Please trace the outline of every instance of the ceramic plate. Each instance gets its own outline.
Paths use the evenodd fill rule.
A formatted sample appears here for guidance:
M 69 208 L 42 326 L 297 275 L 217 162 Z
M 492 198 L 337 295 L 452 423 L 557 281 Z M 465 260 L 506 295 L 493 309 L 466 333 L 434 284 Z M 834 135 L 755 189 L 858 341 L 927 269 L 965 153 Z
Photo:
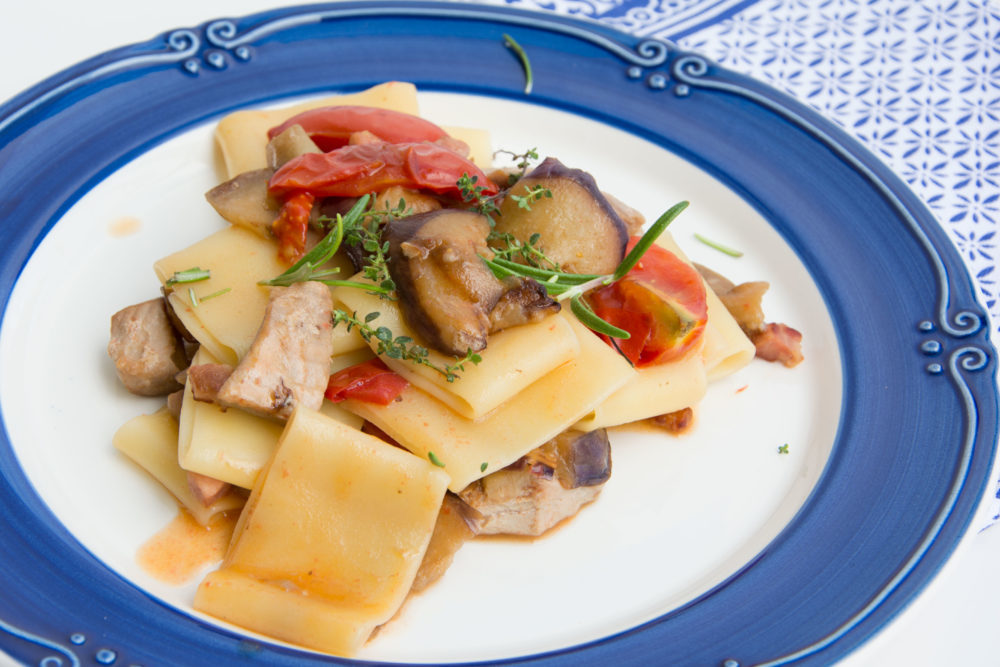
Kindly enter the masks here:
M 776 92 L 664 43 L 636 39 L 589 24 L 511 10 L 456 5 L 339 3 L 218 21 L 99 56 L 32 88 L 0 109 L 0 203 L 5 241 L 0 267 L 3 320 L 0 332 L 0 407 L 6 434 L 0 453 L 0 551 L 6 595 L 0 603 L 0 646 L 23 661 L 206 664 L 256 657 L 275 664 L 329 660 L 215 622 L 190 610 L 191 587 L 162 585 L 135 564 L 135 550 L 177 512 L 168 497 L 110 447 L 110 435 L 127 418 L 156 408 L 117 387 L 104 352 L 109 314 L 157 292 L 150 263 L 219 228 L 200 195 L 216 181 L 211 125 L 228 111 L 403 79 L 419 85 L 423 114 L 443 124 L 488 127 L 496 148 L 537 149 L 594 173 L 601 186 L 653 217 L 680 198 L 692 203 L 672 232 L 693 257 L 739 280 L 768 279 L 768 315 L 803 329 L 807 362 L 793 370 L 759 363 L 713 386 L 693 434 L 677 439 L 636 431 L 615 434 L 615 474 L 599 500 L 550 537 L 532 542 L 485 540 L 468 544 L 442 582 L 416 598 L 366 646 L 360 659 L 400 662 L 660 663 L 737 665 L 830 662 L 865 641 L 917 594 L 954 550 L 989 479 L 996 432 L 995 352 L 986 341 L 986 320 L 959 260 L 929 214 L 893 175 L 834 127 Z M 502 39 L 513 35 L 532 60 L 534 87 L 526 94 L 524 73 Z M 694 232 L 739 247 L 745 256 L 732 259 L 692 240 Z

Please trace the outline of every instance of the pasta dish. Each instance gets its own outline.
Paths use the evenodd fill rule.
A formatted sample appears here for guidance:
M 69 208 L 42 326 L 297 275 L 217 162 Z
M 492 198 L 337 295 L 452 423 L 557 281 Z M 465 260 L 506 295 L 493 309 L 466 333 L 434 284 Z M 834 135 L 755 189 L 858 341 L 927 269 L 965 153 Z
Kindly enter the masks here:
M 645 421 L 674 434 L 696 427 L 698 406 L 712 381 L 736 373 L 756 357 L 794 367 L 802 358 L 797 330 L 765 320 L 761 305 L 767 282 L 736 283 L 690 262 L 666 229 L 688 204 L 671 202 L 654 222 L 603 190 L 583 165 L 567 165 L 537 149 L 494 153 L 486 130 L 441 127 L 419 117 L 415 87 L 394 81 L 363 92 L 280 109 L 237 111 L 219 121 L 215 136 L 227 172 L 205 198 L 227 224 L 217 231 L 154 262 L 163 293 L 112 316 L 109 352 L 121 380 L 133 394 L 166 397 L 161 410 L 128 421 L 115 435 L 113 445 L 161 482 L 196 521 L 206 525 L 223 512 L 240 514 L 224 560 L 199 583 L 193 608 L 249 630 L 319 651 L 351 657 L 407 600 L 440 577 L 462 544 L 478 535 L 543 535 L 596 500 L 612 472 L 612 428 Z

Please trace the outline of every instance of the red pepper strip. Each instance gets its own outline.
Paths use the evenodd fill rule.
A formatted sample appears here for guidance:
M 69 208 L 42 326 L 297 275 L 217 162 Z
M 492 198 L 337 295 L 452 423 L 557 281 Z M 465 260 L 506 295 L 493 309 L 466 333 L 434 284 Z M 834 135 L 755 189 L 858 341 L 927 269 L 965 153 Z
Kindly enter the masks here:
M 279 242 L 279 257 L 287 263 L 292 264 L 299 260 L 305 253 L 306 239 L 310 215 L 315 198 L 310 192 L 297 192 L 285 199 L 278 218 L 272 223 L 272 230 Z
M 379 192 L 395 185 L 461 198 L 462 193 L 456 182 L 464 175 L 476 179 L 476 184 L 483 187 L 483 195 L 497 194 L 498 189 L 474 163 L 443 147 L 427 143 L 394 144 L 381 142 L 346 146 L 327 153 L 315 153 L 305 154 L 291 160 L 276 171 L 268 184 L 272 194 L 280 197 L 293 192 L 309 192 L 319 197 L 355 197 L 374 192 Z
M 637 368 L 660 364 L 679 358 L 691 349 L 703 334 L 707 320 L 707 306 L 705 286 L 700 276 L 694 268 L 663 247 L 653 245 L 643 256 L 637 265 L 619 281 L 590 293 L 587 299 L 596 314 L 610 323 L 629 332 L 630 339 L 615 340 L 615 344 Z M 627 246 L 630 251 L 638 239 L 634 237 Z
M 378 357 L 344 369 L 330 376 L 325 396 L 329 400 L 335 403 L 350 399 L 381 405 L 387 405 L 396 399 L 409 384 L 407 380 L 390 370 Z
M 393 110 L 370 107 L 345 105 L 319 108 L 300 113 L 268 131 L 268 137 L 272 138 L 295 124 L 299 124 L 323 152 L 330 151 L 348 144 L 351 134 L 367 130 L 387 143 L 433 142 L 448 136 L 442 128 L 419 117 Z

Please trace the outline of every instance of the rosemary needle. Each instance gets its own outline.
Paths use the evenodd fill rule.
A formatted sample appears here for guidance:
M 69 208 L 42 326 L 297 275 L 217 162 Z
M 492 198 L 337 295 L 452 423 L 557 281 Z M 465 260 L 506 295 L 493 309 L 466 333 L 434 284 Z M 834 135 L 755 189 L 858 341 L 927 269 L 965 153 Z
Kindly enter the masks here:
M 517 57 L 525 73 L 525 79 L 524 94 L 530 94 L 533 87 L 533 76 L 532 69 L 529 58 L 523 48 L 508 34 L 503 34 L 504 41 L 505 45 L 513 51 Z
M 695 233 L 694 235 L 695 239 L 712 248 L 729 256 L 737 258 L 744 256 L 741 251 L 734 249 Z

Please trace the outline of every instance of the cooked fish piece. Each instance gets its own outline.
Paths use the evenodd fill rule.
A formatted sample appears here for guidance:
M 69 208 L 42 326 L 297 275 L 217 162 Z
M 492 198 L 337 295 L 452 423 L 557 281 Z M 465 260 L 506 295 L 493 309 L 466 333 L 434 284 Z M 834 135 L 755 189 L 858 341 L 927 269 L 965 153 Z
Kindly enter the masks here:
M 330 358 L 333 352 L 332 323 L 332 300 L 328 286 L 311 281 L 298 283 L 286 288 L 273 288 L 263 321 L 251 348 L 216 394 L 216 402 L 222 405 L 240 408 L 257 414 L 287 419 L 298 403 L 317 411 L 321 407 L 330 372 Z
M 180 388 L 175 376 L 186 367 L 188 362 L 182 340 L 170 322 L 163 297 L 157 298 L 124 308 L 112 316 L 108 353 L 115 364 L 117 375 L 130 392 L 146 396 L 166 395 Z
M 478 480 L 461 491 L 458 496 L 480 514 L 478 525 L 480 534 L 506 534 L 539 536 L 563 520 L 576 514 L 581 507 L 597 497 L 611 473 L 610 445 L 605 429 L 599 429 L 588 433 L 568 431 L 529 453 L 513 464 Z

